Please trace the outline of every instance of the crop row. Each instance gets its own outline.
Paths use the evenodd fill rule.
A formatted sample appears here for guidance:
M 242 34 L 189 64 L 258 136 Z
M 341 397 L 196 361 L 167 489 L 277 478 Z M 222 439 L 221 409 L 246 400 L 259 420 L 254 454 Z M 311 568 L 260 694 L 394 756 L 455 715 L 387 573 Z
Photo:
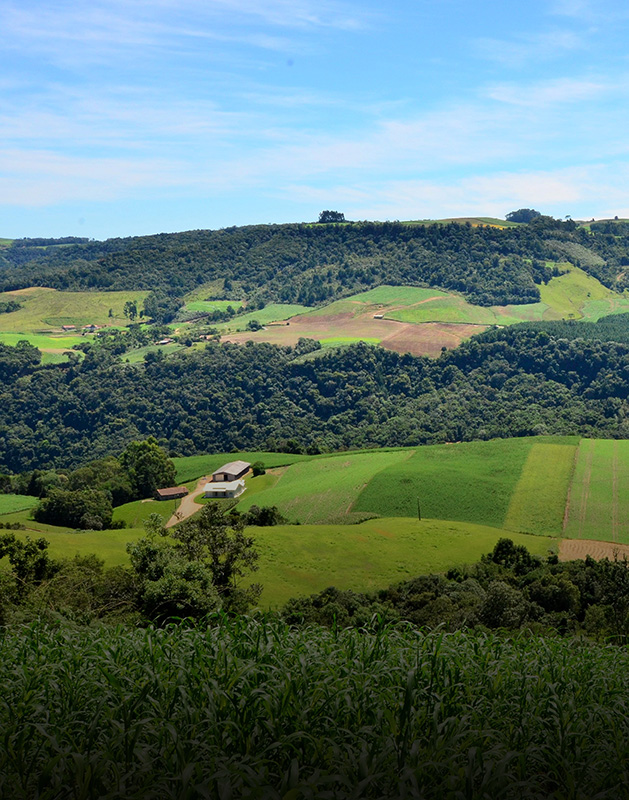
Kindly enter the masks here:
M 232 623 L 223 620 L 208 628 L 125 629 L 48 627 L 41 624 L 4 630 L 0 639 L 0 797 L 49 799 L 74 798 L 261 798 L 615 798 L 628 796 L 627 758 L 629 749 L 629 658 L 624 650 L 534 637 L 508 639 L 491 635 L 425 633 L 409 628 L 360 631 L 311 628 L 294 630 L 278 622 L 242 620 Z

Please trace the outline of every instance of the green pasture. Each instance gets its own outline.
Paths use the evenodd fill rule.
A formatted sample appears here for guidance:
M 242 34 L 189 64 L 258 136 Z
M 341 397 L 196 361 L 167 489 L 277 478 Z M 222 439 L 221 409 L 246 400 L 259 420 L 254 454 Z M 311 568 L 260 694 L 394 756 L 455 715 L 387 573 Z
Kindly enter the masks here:
M 412 454 L 413 450 L 393 450 L 383 452 L 349 453 L 329 458 L 313 459 L 307 462 L 295 463 L 286 470 L 274 487 L 257 496 L 255 500 L 257 505 L 276 506 L 289 520 L 303 523 L 320 523 L 342 519 L 351 520 L 351 508 L 362 487 L 380 471 L 407 459 Z M 255 501 L 244 496 L 238 509 L 246 509 Z
M 549 306 L 549 310 L 543 318 L 547 319 L 570 318 L 594 321 L 605 314 L 605 309 L 629 310 L 629 297 L 625 298 L 605 287 L 595 278 L 585 272 L 581 269 L 566 262 L 559 265 L 562 270 L 567 270 L 561 275 L 553 278 L 548 284 L 540 286 L 541 300 Z
M 241 301 L 237 300 L 197 300 L 186 302 L 183 310 L 186 311 L 211 312 L 217 310 L 224 311 L 230 306 L 236 311 L 241 305 Z
M 502 526 L 512 495 L 534 441 L 531 437 L 522 439 L 496 440 L 419 447 L 408 461 L 397 464 L 375 476 L 360 493 L 352 507 L 353 511 L 373 512 L 386 517 L 404 517 L 417 516 L 417 503 L 419 499 L 422 516 L 438 519 L 464 521 L 487 525 Z
M 566 523 L 564 535 L 569 538 L 582 538 L 629 544 L 629 440 L 600 440 L 582 439 L 579 445 L 573 479 L 571 484 Z
M 15 332 L 8 332 L 0 331 L 0 342 L 6 345 L 15 346 L 19 341 L 26 340 L 32 345 L 42 350 L 57 350 L 70 349 L 76 344 L 84 343 L 88 337 L 84 337 L 76 334 L 62 334 L 48 335 L 31 333 Z M 0 319 L 4 316 L 10 316 L 10 314 L 0 315 Z
M 120 358 L 125 363 L 133 364 L 142 363 L 147 353 L 160 351 L 166 356 L 183 350 L 185 346 L 174 342 L 166 345 L 155 345 L 153 344 L 131 350 L 121 355 Z
M 38 504 L 38 498 L 32 497 L 33 496 L 10 494 L 0 494 L 0 515 L 3 515 L 28 510 L 32 508 Z
M 420 574 L 445 571 L 450 568 L 478 561 L 481 555 L 491 551 L 500 537 L 507 536 L 517 544 L 524 544 L 530 552 L 546 556 L 550 550 L 555 551 L 557 543 L 555 539 L 507 532 L 494 528 L 467 523 L 425 519 L 395 517 L 368 520 L 359 525 L 293 525 L 249 529 L 260 552 L 259 569 L 252 577 L 264 587 L 261 599 L 262 607 L 279 606 L 292 597 L 318 592 L 330 586 L 359 591 L 378 589 Z
M 127 301 L 135 301 L 139 309 L 149 292 L 144 291 L 92 292 L 63 292 L 45 288 L 33 288 L 26 291 L 0 293 L 0 303 L 15 299 L 24 306 L 17 311 L 0 315 L 0 330 L 8 332 L 39 332 L 43 329 L 59 328 L 63 325 L 74 325 L 78 328 L 90 324 L 105 325 L 125 323 L 124 306 Z M 110 308 L 114 317 L 108 317 Z
M 24 539 L 28 536 L 35 538 L 42 534 L 49 543 L 48 551 L 53 558 L 60 559 L 70 559 L 77 555 L 95 554 L 104 561 L 106 567 L 128 565 L 129 559 L 126 550 L 127 543 L 135 541 L 145 535 L 145 531 L 141 529 L 127 529 L 108 531 L 69 531 L 62 528 L 53 529 L 50 525 L 50 529 L 39 534 L 31 530 L 23 531 L 14 531 L 17 537 Z
M 563 521 L 567 496 L 572 476 L 575 455 L 577 448 L 577 444 L 565 444 L 535 443 L 530 450 L 521 475 L 513 491 L 503 526 L 509 530 L 522 531 L 530 533 L 561 536 L 563 531 Z
M 264 325 L 274 322 L 286 320 L 292 317 L 310 312 L 313 310 L 309 307 L 297 304 L 286 304 L 272 303 L 260 309 L 239 315 L 231 320 L 214 326 L 221 332 L 232 331 L 240 331 L 245 330 L 250 321 L 255 320 Z
M 178 485 L 192 481 L 201 477 L 210 475 L 226 463 L 238 460 L 246 461 L 252 464 L 258 461 L 262 462 L 266 468 L 271 468 L 290 465 L 300 461 L 311 460 L 312 456 L 298 454 L 252 451 L 231 453 L 211 454 L 172 458 L 176 471 L 176 481 Z

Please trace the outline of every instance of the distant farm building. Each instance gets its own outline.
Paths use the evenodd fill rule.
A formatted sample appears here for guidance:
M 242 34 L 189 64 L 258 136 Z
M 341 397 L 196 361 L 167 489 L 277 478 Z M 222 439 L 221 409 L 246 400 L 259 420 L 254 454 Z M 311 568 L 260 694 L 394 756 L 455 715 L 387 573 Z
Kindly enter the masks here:
M 74 325 L 63 325 L 62 328 L 63 331 L 71 331 L 76 330 L 76 326 Z
M 234 461 L 224 465 L 214 472 L 212 473 L 211 480 L 213 482 L 233 482 L 238 480 L 247 474 L 251 466 L 250 463 L 242 461 Z
M 157 500 L 165 500 L 182 498 L 188 495 L 188 489 L 184 486 L 179 487 L 171 487 L 156 490 L 155 496 Z
M 207 483 L 204 489 L 204 498 L 235 498 L 242 494 L 245 490 L 245 481 L 242 479 L 230 481 L 214 481 Z
M 154 343 L 157 345 L 166 345 L 172 343 L 174 340 L 171 338 L 165 338 L 161 340 Z
M 374 314 L 373 317 L 375 319 L 382 319 L 384 318 L 384 314 Z

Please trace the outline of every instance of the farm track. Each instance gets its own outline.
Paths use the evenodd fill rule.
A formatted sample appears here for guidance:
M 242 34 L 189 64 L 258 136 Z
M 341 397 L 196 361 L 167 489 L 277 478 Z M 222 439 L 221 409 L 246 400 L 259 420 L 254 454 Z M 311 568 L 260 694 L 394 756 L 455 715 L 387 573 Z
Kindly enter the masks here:
M 183 498 L 178 508 L 168 521 L 165 527 L 169 528 L 193 515 L 202 509 L 203 505 L 196 503 L 195 498 L 202 494 L 208 480 L 205 476 L 200 478 L 195 489 Z

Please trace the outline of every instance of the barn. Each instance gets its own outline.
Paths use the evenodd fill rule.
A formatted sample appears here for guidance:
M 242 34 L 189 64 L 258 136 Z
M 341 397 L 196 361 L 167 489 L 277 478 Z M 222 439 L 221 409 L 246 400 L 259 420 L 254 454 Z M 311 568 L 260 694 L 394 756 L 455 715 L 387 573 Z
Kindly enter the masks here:
M 224 465 L 212 473 L 211 480 L 213 482 L 231 482 L 236 481 L 245 476 L 248 472 L 251 466 L 250 463 L 242 461 L 234 461 Z

